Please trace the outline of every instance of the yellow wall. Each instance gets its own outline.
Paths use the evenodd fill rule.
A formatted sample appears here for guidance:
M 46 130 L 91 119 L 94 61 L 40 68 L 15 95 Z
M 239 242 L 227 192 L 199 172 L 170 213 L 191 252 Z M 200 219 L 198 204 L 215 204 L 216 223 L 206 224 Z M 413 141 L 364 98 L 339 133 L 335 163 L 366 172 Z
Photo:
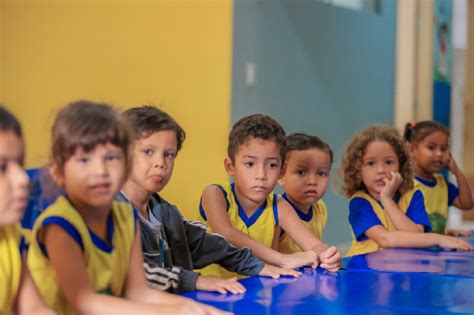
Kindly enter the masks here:
M 3 67 L 1 71 L 3 83 L 2 101 L 21 119 L 27 143 L 26 167 L 37 166 L 48 161 L 49 130 L 57 108 L 70 101 L 81 98 L 110 102 L 124 108 L 150 102 L 158 104 L 178 120 L 189 135 L 178 158 L 173 179 L 163 193 L 164 197 L 177 204 L 187 217 L 196 210 L 202 188 L 210 182 L 226 180 L 222 165 L 226 147 L 226 137 L 230 123 L 231 49 L 232 0 L 144 0 L 138 1 L 116 0 L 1 0 L 3 4 L 3 35 L 0 40 L 3 47 Z

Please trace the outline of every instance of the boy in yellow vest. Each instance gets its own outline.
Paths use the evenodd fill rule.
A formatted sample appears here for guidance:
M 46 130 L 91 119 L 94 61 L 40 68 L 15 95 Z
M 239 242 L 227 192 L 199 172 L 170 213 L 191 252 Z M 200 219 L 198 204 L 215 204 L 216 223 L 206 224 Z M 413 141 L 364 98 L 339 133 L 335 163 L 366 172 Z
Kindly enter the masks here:
M 320 263 L 321 267 L 331 271 L 337 271 L 340 266 L 341 255 L 335 247 L 330 247 L 322 242 L 309 230 L 303 224 L 287 201 L 275 195 L 273 191 L 278 179 L 285 173 L 284 159 L 286 152 L 286 144 L 285 133 L 282 127 L 271 117 L 259 114 L 255 114 L 243 118 L 234 125 L 229 135 L 228 156 L 223 163 L 228 174 L 233 177 L 234 182 L 208 186 L 203 192 L 200 207 L 201 218 L 208 222 L 209 229 L 216 233 L 221 234 L 234 245 L 238 247 L 248 247 L 259 258 L 269 263 L 288 268 L 297 268 L 307 265 L 315 267 Z M 287 255 L 276 251 L 278 239 L 279 228 L 283 229 L 304 251 Z M 206 270 L 207 273 L 225 275 L 222 270 Z
M 302 133 L 293 133 L 287 137 L 287 149 L 286 158 L 287 168 L 285 174 L 279 182 L 285 191 L 282 196 L 291 206 L 300 219 L 309 230 L 320 239 L 322 240 L 323 232 L 327 219 L 327 208 L 322 198 L 326 191 L 329 181 L 329 175 L 333 158 L 333 154 L 331 149 L 328 144 L 323 141 L 318 137 Z M 301 249 L 285 231 L 280 232 L 279 250 L 283 253 L 290 253 L 301 252 Z

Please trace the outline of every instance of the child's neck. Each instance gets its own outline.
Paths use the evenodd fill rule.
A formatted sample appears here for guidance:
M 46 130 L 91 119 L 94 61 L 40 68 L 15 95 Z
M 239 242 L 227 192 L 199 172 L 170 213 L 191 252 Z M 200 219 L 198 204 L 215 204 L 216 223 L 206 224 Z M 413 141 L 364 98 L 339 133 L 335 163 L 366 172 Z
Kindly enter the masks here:
M 434 176 L 432 172 L 428 172 L 422 169 L 415 164 L 413 167 L 414 173 L 415 176 L 427 180 L 433 180 L 434 178 Z
M 129 200 L 140 213 L 143 217 L 147 219 L 149 218 L 148 209 L 148 204 L 152 195 L 152 193 L 144 189 L 129 179 L 123 186 L 122 190 L 126 195 Z
M 72 205 L 80 214 L 88 228 L 96 235 L 102 239 L 108 242 L 107 228 L 107 224 L 108 218 L 111 212 L 112 204 L 108 205 L 108 206 L 101 209 L 94 208 L 77 200 L 68 196 L 69 200 Z
M 259 201 L 256 202 L 252 200 L 247 198 L 241 194 L 237 188 L 235 188 L 235 195 L 244 212 L 246 213 L 247 217 L 249 217 L 253 215 L 256 211 L 265 201 L 265 200 L 258 202 Z
M 311 208 L 312 204 L 303 204 L 299 203 L 292 198 L 292 197 L 287 194 L 286 195 L 286 196 L 291 203 L 292 205 L 305 214 L 308 214 Z

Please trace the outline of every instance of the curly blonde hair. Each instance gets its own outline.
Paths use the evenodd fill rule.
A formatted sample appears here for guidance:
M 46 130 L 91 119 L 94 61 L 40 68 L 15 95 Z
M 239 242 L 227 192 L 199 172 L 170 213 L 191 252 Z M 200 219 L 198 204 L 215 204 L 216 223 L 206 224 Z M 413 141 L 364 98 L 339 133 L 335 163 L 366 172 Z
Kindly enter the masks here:
M 341 193 L 345 196 L 349 198 L 358 191 L 367 191 L 362 179 L 361 169 L 362 167 L 362 161 L 368 145 L 375 141 L 384 141 L 390 144 L 398 158 L 399 162 L 399 172 L 403 179 L 398 191 L 402 194 L 413 188 L 412 170 L 410 160 L 402 139 L 396 130 L 387 126 L 378 125 L 371 126 L 363 130 L 358 134 L 354 138 L 347 146 L 343 154 L 341 166 L 339 170 L 339 178 L 343 178 Z

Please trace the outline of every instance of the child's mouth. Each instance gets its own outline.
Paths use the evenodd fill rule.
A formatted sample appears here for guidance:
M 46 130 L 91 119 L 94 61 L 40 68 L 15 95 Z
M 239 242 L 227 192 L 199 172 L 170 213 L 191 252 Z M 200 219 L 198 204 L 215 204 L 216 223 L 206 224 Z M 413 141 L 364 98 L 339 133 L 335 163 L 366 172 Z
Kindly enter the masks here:
M 161 183 L 163 181 L 163 177 L 159 175 L 154 175 L 156 176 L 151 176 L 152 180 L 156 183 Z
M 105 184 L 99 184 L 91 186 L 91 190 L 95 191 L 96 192 L 101 194 L 108 193 L 111 185 L 107 183 L 103 183 Z
M 318 195 L 317 191 L 313 190 L 308 191 L 304 192 L 305 197 L 306 196 L 313 197 Z

